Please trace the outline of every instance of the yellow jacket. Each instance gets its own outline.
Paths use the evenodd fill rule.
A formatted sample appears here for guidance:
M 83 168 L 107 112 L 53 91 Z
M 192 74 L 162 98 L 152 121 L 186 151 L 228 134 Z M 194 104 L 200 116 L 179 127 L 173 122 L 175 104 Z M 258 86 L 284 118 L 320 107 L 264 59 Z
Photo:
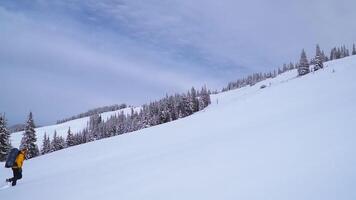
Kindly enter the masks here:
M 25 161 L 25 156 L 23 152 L 20 151 L 20 152 L 16 158 L 15 162 L 16 164 L 17 165 L 12 168 L 22 168 L 23 164 L 24 159 Z

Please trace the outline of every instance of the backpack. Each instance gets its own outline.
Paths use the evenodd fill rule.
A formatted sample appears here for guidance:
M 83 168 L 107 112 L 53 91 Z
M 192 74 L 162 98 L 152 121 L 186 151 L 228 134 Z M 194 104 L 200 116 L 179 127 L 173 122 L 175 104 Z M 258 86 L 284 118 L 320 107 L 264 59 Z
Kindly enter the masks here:
M 16 159 L 19 153 L 19 150 L 17 148 L 13 148 L 9 153 L 6 160 L 5 165 L 6 168 L 12 168 L 15 164 Z

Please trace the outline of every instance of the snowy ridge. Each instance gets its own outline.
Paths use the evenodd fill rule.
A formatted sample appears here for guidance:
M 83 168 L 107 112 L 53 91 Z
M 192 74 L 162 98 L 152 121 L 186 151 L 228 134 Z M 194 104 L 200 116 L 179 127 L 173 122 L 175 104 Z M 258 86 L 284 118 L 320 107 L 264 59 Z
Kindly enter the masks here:
M 36 128 L 37 142 L 38 147 L 40 148 L 42 144 L 42 142 L 45 132 L 52 139 L 54 132 L 55 131 L 56 131 L 58 136 L 62 136 L 65 138 L 67 134 L 67 132 L 70 126 L 72 132 L 75 133 L 81 131 L 86 128 L 90 117 L 83 117 L 85 118 L 81 118 L 65 122 L 64 123 L 47 126 Z M 126 108 L 114 111 L 106 112 L 100 114 L 104 122 L 112 116 L 120 114 L 122 112 L 126 115 L 131 114 L 131 108 L 133 107 L 131 107 L 130 107 Z M 19 147 L 23 133 L 23 131 L 19 131 L 21 132 L 16 132 L 11 134 L 11 142 L 14 147 Z M 138 111 L 142 108 L 140 107 L 134 107 L 134 111 Z
M 274 79 L 266 80 L 253 86 L 214 95 L 210 106 L 204 110 L 188 117 L 168 123 L 126 134 L 76 146 L 25 161 L 23 179 L 19 181 L 18 186 L 0 191 L 0 196 L 6 200 L 31 199 L 73 200 L 82 199 L 90 200 L 101 199 L 114 200 L 118 199 L 133 200 L 152 199 L 156 200 L 209 199 L 288 200 L 312 199 L 335 200 L 354 200 L 356 196 L 356 145 L 355 123 L 356 119 L 356 83 L 353 79 L 356 75 L 356 55 L 346 58 L 329 62 L 327 68 L 296 78 L 297 72 L 291 71 L 283 74 Z M 11 170 L 0 168 L 0 180 L 10 176 Z M 264 89 L 260 89 L 261 84 L 269 85 Z

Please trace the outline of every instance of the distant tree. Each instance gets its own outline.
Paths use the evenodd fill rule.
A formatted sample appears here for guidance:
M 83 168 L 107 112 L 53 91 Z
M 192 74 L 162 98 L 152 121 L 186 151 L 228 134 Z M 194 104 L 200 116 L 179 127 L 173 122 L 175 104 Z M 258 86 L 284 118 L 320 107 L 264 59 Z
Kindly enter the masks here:
M 343 49 L 344 53 L 344 57 L 346 57 L 350 56 L 349 49 L 348 50 L 344 44 Z
M 168 100 L 168 96 L 165 97 L 167 98 L 165 98 L 160 101 L 159 102 L 159 107 L 158 105 L 159 113 L 159 119 L 160 123 L 165 123 L 170 121 L 171 120 L 169 107 Z M 133 115 L 133 113 L 131 113 L 131 118 Z
M 88 137 L 89 133 L 87 128 L 85 128 L 85 129 L 75 134 L 75 143 L 76 145 L 80 144 L 83 144 L 89 142 Z
M 199 109 L 199 103 L 197 97 L 197 93 L 194 87 L 192 87 L 190 91 L 190 95 L 189 104 L 190 109 L 193 113 L 198 111 Z
M 59 136 L 58 139 L 58 150 L 60 150 L 66 148 L 66 144 L 65 139 L 61 136 Z
M 330 53 L 330 60 L 332 60 L 336 59 L 336 48 L 333 48 Z
M 283 73 L 283 70 L 280 68 L 278 68 L 277 73 L 278 75 Z
M 57 143 L 57 132 L 55 129 L 53 137 L 51 141 L 50 148 L 51 146 L 51 152 L 52 152 L 56 151 Z
M 189 105 L 190 99 L 191 98 L 187 95 L 183 95 L 180 102 L 181 103 L 180 108 L 180 118 L 182 118 L 190 115 L 191 113 L 192 115 L 192 112 Z
M 90 110 L 84 113 L 79 114 L 71 117 L 60 120 L 57 121 L 57 125 L 58 124 L 68 121 L 76 119 L 85 117 L 94 115 L 95 114 L 100 114 L 104 112 L 113 111 L 114 111 L 126 108 L 128 106 L 125 104 L 119 104 L 121 105 L 116 104 L 114 105 L 101 107 L 93 109 Z
M 45 132 L 44 137 L 42 142 L 42 146 L 41 153 L 43 155 L 51 152 L 51 142 L 49 136 L 48 137 L 46 133 Z
M 90 142 L 91 141 L 97 140 L 102 138 L 100 130 L 100 124 L 102 123 L 102 119 L 100 114 L 93 114 L 89 119 L 89 124 L 88 128 L 90 136 L 89 134 L 88 138 Z
M 327 56 L 325 54 L 323 50 L 321 53 L 323 62 L 327 62 L 329 60 Z
M 356 48 L 354 43 L 353 46 L 352 55 L 356 55 Z
M 307 58 L 306 54 L 303 48 L 301 55 L 301 56 L 298 67 L 298 72 L 299 76 L 302 76 L 309 73 L 310 71 L 309 67 L 309 63 L 307 59 Z
M 10 139 L 10 134 L 6 126 L 6 122 L 5 115 L 1 114 L 0 115 L 0 162 L 5 161 L 8 153 L 11 148 Z
M 287 71 L 288 69 L 288 68 L 287 64 L 283 64 L 283 65 L 282 69 L 283 73 Z M 256 81 L 256 82 L 260 80 L 259 77 Z
M 69 128 L 67 132 L 66 143 L 66 145 L 67 147 L 74 146 L 76 142 L 75 141 L 74 135 L 72 133 L 70 127 Z
M 205 86 L 203 87 L 202 88 L 200 94 L 199 109 L 200 110 L 202 110 L 210 104 L 211 102 L 210 96 L 208 91 L 207 90 Z
M 337 48 L 336 53 L 336 59 L 344 58 L 343 57 L 342 52 L 340 48 Z
M 54 134 L 51 144 L 51 152 L 57 151 L 65 148 L 66 144 L 65 146 L 65 141 L 62 136 L 57 136 L 57 132 L 55 130 Z
M 167 102 L 169 108 L 170 116 L 170 121 L 173 121 L 177 119 L 177 112 L 176 101 L 175 96 L 171 95 L 173 96 L 169 96 Z
M 315 63 L 314 70 L 316 71 L 324 67 L 323 66 L 324 59 L 321 51 L 319 45 L 317 45 L 316 48 Z
M 32 112 L 30 112 L 25 129 L 21 142 L 20 149 L 27 149 L 27 153 L 26 158 L 29 159 L 35 157 L 39 155 L 39 151 L 38 147 L 36 143 L 37 139 L 36 137 L 35 124 L 33 118 Z

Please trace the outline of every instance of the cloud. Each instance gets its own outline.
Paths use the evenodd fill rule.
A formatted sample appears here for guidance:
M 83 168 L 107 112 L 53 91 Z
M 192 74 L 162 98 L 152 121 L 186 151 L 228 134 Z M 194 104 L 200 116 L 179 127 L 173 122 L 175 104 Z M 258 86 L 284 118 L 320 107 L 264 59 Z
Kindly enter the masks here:
M 30 109 L 39 114 L 41 124 L 97 106 L 125 102 L 133 104 L 140 104 L 163 96 L 166 92 L 183 91 L 193 85 L 198 86 L 205 84 L 214 88 L 219 88 L 228 81 L 256 71 L 267 71 L 280 65 L 285 62 L 294 61 L 298 58 L 301 49 L 305 47 L 310 57 L 313 53 L 315 44 L 319 42 L 322 48 L 328 49 L 335 45 L 349 44 L 355 41 L 356 26 L 352 21 L 356 16 L 352 9 L 356 4 L 353 0 L 314 0 L 310 1 L 254 0 L 247 1 L 233 0 L 215 1 L 207 0 L 171 0 L 167 1 L 153 0 L 56 0 L 50 1 L 44 0 L 28 1 L 4 0 L 0 3 L 0 74 L 6 74 L 3 80 L 8 84 L 0 86 L 0 90 L 6 91 L 5 98 L 0 99 L 0 111 L 7 111 L 11 122 L 20 122 Z M 36 96 L 31 95 L 31 91 L 36 91 Z
M 167 92 L 182 91 L 189 89 L 193 85 L 200 85 L 205 81 L 193 74 L 189 74 L 178 67 L 185 68 L 189 65 L 175 63 L 163 57 L 158 56 L 146 49 L 139 48 L 137 43 L 122 36 L 114 37 L 111 31 L 95 32 L 97 40 L 85 35 L 92 32 L 81 31 L 86 27 L 79 27 L 66 29 L 50 23 L 29 19 L 24 15 L 2 9 L 0 12 L 2 28 L 0 32 L 0 56 L 1 74 L 5 75 L 2 79 L 6 85 L 1 85 L 0 89 L 7 93 L 0 99 L 1 111 L 7 113 L 12 122 L 21 122 L 23 117 L 31 110 L 41 116 L 40 123 L 47 123 L 59 118 L 80 112 L 95 106 L 126 102 L 130 104 L 141 104 L 158 98 Z M 104 36 L 111 37 L 107 40 L 103 40 Z

